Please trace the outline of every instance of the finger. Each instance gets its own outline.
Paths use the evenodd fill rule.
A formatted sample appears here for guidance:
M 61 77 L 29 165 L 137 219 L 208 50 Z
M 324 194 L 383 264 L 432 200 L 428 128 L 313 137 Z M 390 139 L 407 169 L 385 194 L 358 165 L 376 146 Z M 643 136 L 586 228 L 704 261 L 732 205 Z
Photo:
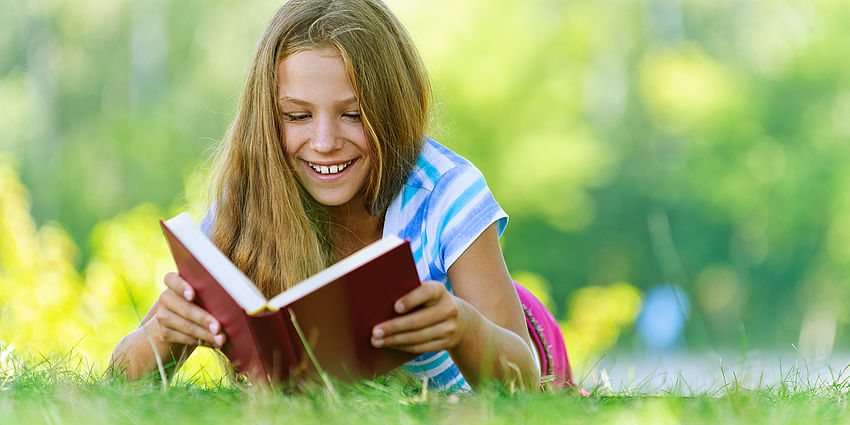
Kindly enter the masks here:
M 428 327 L 444 321 L 453 321 L 458 315 L 458 310 L 456 304 L 447 298 L 446 302 L 420 309 L 403 315 L 377 325 L 373 329 L 373 336 L 377 338 L 385 338 L 391 335 L 407 332 Z
M 457 323 L 454 321 L 443 321 L 432 326 L 421 328 L 408 332 L 394 334 L 381 338 L 372 337 L 371 341 L 374 347 L 389 347 L 396 348 L 402 346 L 413 346 L 437 340 L 450 340 L 457 330 Z
M 197 345 L 197 340 L 200 339 L 212 344 L 216 344 L 216 335 L 207 329 L 168 310 L 165 310 L 156 317 L 165 331 L 172 331 L 184 335 L 192 340 L 192 345 Z M 180 341 L 171 341 L 184 343 L 185 339 L 180 337 Z M 169 332 L 165 334 L 172 338 L 174 334 Z
M 168 313 L 161 311 L 149 322 L 145 326 L 146 332 L 157 339 L 169 344 L 196 345 L 198 340 L 182 333 L 174 330 L 164 323 Z
M 193 288 L 175 272 L 170 272 L 165 275 L 164 280 L 166 286 L 176 293 L 181 295 L 188 301 L 193 301 L 195 293 Z
M 210 314 L 199 306 L 186 300 L 178 295 L 170 291 L 165 291 L 162 296 L 163 301 L 166 309 L 179 316 L 192 321 L 198 325 L 207 328 L 213 334 L 219 333 L 221 329 L 220 323 Z
M 226 341 L 226 334 L 220 333 L 215 335 L 213 339 L 215 343 L 211 344 L 207 341 L 201 340 L 196 340 L 196 345 L 211 348 L 221 348 Z
M 217 334 L 221 332 L 221 325 L 212 315 L 197 305 L 187 301 L 170 291 L 166 291 L 161 297 L 164 305 L 163 313 L 169 314 L 192 322 L 196 325 L 207 330 L 211 334 Z
M 161 338 L 171 344 L 175 343 L 180 344 L 194 346 L 199 345 L 200 340 L 187 335 L 175 330 L 167 328 L 163 328 L 162 331 Z
M 448 294 L 446 288 L 440 283 L 432 281 L 427 281 L 397 300 L 394 306 L 395 311 L 400 314 L 410 311 L 421 305 L 437 301 L 444 293 Z

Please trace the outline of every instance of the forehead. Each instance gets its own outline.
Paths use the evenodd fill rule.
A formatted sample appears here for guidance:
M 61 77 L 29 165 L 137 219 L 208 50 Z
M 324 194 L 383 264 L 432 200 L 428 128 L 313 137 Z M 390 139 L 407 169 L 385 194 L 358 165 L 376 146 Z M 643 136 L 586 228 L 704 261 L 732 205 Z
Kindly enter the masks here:
M 296 94 L 303 94 L 330 89 L 353 91 L 347 67 L 340 52 L 334 47 L 323 47 L 325 48 L 303 50 L 296 52 L 279 63 L 278 68 L 278 81 L 281 97 Z

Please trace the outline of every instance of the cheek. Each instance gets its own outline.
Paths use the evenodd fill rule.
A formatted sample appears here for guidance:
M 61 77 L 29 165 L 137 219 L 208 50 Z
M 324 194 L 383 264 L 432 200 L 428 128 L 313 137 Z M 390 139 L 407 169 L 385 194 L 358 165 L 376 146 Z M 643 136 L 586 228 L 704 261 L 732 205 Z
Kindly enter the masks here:
M 298 151 L 300 143 L 299 142 L 299 132 L 293 129 L 283 126 L 280 133 L 281 143 L 285 153 L 286 153 L 288 158 L 293 154 L 294 154 Z
M 289 168 L 297 172 L 298 169 L 296 156 L 297 154 L 298 148 L 294 142 L 296 140 L 294 135 L 288 133 L 282 129 L 280 136 L 280 142 L 284 155 L 284 159 Z
M 368 137 L 365 128 L 361 123 L 357 125 L 352 125 L 347 128 L 346 134 L 346 138 L 350 140 L 356 144 L 360 150 L 369 152 L 369 148 Z

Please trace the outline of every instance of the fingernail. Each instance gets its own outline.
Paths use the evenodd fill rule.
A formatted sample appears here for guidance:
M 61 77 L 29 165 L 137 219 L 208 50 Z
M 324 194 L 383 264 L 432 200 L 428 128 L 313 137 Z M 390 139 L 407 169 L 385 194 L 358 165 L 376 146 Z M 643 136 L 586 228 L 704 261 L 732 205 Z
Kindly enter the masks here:
M 404 311 L 404 307 L 403 303 L 399 301 L 400 302 L 395 303 L 395 307 L 394 305 L 395 310 L 397 313 L 401 313 Z
M 381 339 L 373 339 L 373 346 L 378 347 L 384 346 L 383 345 L 384 341 Z
M 382 329 L 378 328 L 377 328 L 373 330 L 373 336 L 376 338 L 380 338 L 384 335 L 384 331 Z
M 189 301 L 191 301 L 192 297 L 192 292 L 190 289 L 186 289 L 185 291 L 184 289 L 184 298 Z
M 218 323 L 214 322 L 212 322 L 211 324 L 210 322 L 209 328 L 210 332 L 214 334 L 217 334 L 219 330 L 219 326 Z
M 224 336 L 222 335 L 216 335 L 214 338 L 215 344 L 218 346 L 222 346 L 224 342 Z

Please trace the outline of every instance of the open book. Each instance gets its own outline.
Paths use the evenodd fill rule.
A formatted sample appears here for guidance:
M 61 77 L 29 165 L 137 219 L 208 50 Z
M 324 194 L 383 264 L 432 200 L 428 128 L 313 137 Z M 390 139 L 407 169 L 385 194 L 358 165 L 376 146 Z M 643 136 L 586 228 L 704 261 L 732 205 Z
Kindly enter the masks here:
M 312 375 L 316 370 L 302 342 L 306 341 L 319 366 L 330 375 L 345 380 L 370 378 L 386 372 L 413 358 L 414 354 L 372 346 L 370 340 L 372 328 L 379 323 L 396 316 L 393 308 L 394 302 L 420 284 L 409 243 L 396 237 L 387 237 L 370 245 L 269 300 L 264 297 L 253 283 L 205 236 L 186 214 L 183 213 L 167 221 L 160 221 L 181 277 L 193 287 L 196 293 L 196 303 L 213 315 L 220 323 L 228 339 L 221 350 L 230 360 L 236 369 L 246 374 L 252 381 L 263 380 L 273 383 Z M 297 332 L 296 323 L 303 336 L 303 340 Z

